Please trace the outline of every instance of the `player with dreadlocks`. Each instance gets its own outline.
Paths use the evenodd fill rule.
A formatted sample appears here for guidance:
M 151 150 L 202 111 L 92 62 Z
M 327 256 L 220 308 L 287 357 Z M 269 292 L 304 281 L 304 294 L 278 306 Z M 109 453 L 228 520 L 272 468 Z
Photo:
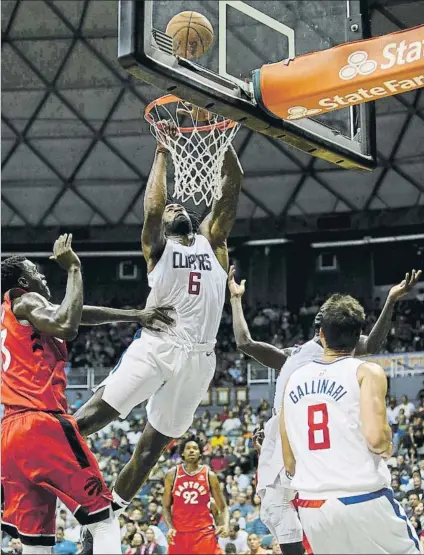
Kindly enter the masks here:
M 116 321 L 137 321 L 152 328 L 155 318 L 169 324 L 169 317 L 157 309 L 146 311 L 129 311 L 83 306 L 83 286 L 80 260 L 72 249 L 72 235 L 64 234 L 55 242 L 52 257 L 67 273 L 66 293 L 60 305 L 50 303 L 50 291 L 45 278 L 34 263 L 22 256 L 11 257 L 1 262 L 2 284 L 4 295 L 1 318 L 2 382 L 1 388 L 2 402 L 5 406 L 1 441 L 3 498 L 5 503 L 1 528 L 13 537 L 22 539 L 23 553 L 39 554 L 50 553 L 55 541 L 55 514 L 57 497 L 65 504 L 81 524 L 87 525 L 94 539 L 94 553 L 113 554 L 120 552 L 119 524 L 111 509 L 112 495 L 103 481 L 97 461 L 80 434 L 74 418 L 67 414 L 65 365 L 67 360 L 66 340 L 74 340 L 80 324 L 92 325 Z

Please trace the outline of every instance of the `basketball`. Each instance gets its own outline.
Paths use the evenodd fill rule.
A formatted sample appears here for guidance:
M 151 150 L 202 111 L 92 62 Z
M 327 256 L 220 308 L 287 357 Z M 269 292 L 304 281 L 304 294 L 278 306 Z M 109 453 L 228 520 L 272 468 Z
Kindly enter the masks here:
M 174 55 L 189 59 L 195 59 L 199 58 L 209 50 L 213 43 L 214 39 L 213 27 L 207 18 L 198 12 L 190 11 L 184 11 L 174 16 L 169 22 L 166 29 L 166 34 L 173 38 L 174 46 Z

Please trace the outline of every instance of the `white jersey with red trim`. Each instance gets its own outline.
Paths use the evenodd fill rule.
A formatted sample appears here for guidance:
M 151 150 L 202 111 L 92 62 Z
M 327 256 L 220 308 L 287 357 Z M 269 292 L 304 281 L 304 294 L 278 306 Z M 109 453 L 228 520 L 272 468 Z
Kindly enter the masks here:
M 192 245 L 185 246 L 168 238 L 163 254 L 153 270 L 148 276 L 148 280 L 151 291 L 146 303 L 146 308 L 161 306 L 172 306 L 176 311 L 170 315 L 175 319 L 175 325 L 167 329 L 165 333 L 159 334 L 166 340 L 167 335 L 186 343 L 206 343 L 215 341 L 221 318 L 225 297 L 227 275 L 217 259 L 209 242 L 204 236 L 196 234 Z
M 284 469 L 279 423 L 284 391 L 287 381 L 294 372 L 306 364 L 310 363 L 315 358 L 319 359 L 323 354 L 323 347 L 314 339 L 300 346 L 295 346 L 283 366 L 277 379 L 274 400 L 274 415 L 266 422 L 264 430 L 264 439 L 258 465 L 258 470 L 257 491 L 259 492 L 267 486 L 272 485 L 279 474 L 282 474 L 282 481 L 285 482 Z
M 360 388 L 357 376 L 358 367 L 365 361 L 352 357 L 342 357 L 330 363 L 315 361 L 303 366 L 289 378 L 284 396 L 284 414 L 287 433 L 296 461 L 296 473 L 290 485 L 299 492 L 299 496 L 304 499 L 321 499 L 373 492 L 390 485 L 390 473 L 383 459 L 369 450 L 362 430 L 360 414 Z

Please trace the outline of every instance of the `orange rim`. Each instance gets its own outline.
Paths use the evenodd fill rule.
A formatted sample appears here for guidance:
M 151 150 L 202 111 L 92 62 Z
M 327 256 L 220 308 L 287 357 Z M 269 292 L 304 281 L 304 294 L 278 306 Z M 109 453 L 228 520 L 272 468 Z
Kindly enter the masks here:
M 188 127 L 178 127 L 176 132 L 183 133 L 190 133 L 196 130 L 199 132 L 209 131 L 213 129 L 216 129 L 220 131 L 224 131 L 235 126 L 237 123 L 229 119 L 226 119 L 218 123 L 200 126 Z M 161 97 L 151 102 L 145 109 L 145 119 L 152 125 L 156 125 L 157 123 L 154 119 L 151 114 L 152 109 L 157 106 L 161 106 L 172 103 L 185 101 L 174 95 L 169 94 Z

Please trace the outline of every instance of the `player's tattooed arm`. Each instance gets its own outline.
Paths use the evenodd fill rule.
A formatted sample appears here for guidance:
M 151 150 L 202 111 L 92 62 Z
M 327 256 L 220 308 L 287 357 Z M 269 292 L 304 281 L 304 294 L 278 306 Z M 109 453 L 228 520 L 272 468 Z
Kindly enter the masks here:
M 72 249 L 72 234 L 59 236 L 54 245 L 53 254 L 50 258 L 58 263 L 61 267 L 67 271 L 67 283 L 65 297 L 60 305 L 53 305 L 45 298 L 37 293 L 28 293 L 15 300 L 13 306 L 14 316 L 19 320 L 26 320 L 40 332 L 65 340 L 71 340 L 76 337 L 81 319 L 83 300 L 83 286 L 80 260 Z
M 211 491 L 212 498 L 214 499 L 217 508 L 219 512 L 216 519 L 217 529 L 217 535 L 224 537 L 228 536 L 229 521 L 230 519 L 228 507 L 225 498 L 221 489 L 219 481 L 215 473 L 209 470 L 209 480 Z
M 363 432 L 368 445 L 369 450 L 386 458 L 390 457 L 392 453 L 392 436 L 391 429 L 388 423 L 386 411 L 387 378 L 382 367 L 376 364 L 367 362 L 359 366 L 357 375 L 360 388 L 360 413 Z
M 282 445 L 282 451 L 285 469 L 287 477 L 293 477 L 295 473 L 296 462 L 290 443 L 287 433 L 285 424 L 284 411 L 284 404 L 282 405 L 280 416 L 280 433 Z
M 158 142 L 153 163 L 146 187 L 144 199 L 144 220 L 142 232 L 142 250 L 148 266 L 150 272 L 161 256 L 166 243 L 162 219 L 166 204 L 167 198 L 167 151 L 165 147 Z M 163 125 L 169 125 L 165 121 Z
M 168 528 L 167 539 L 169 544 L 173 544 L 176 532 L 173 526 L 172 509 L 172 491 L 175 479 L 177 469 L 175 467 L 168 472 L 165 477 L 164 484 L 164 490 L 162 502 L 162 515 L 165 523 Z
M 231 144 L 225 154 L 223 167 L 222 188 L 222 195 L 220 199 L 213 202 L 211 211 L 201 224 L 199 231 L 203 235 L 208 239 L 222 267 L 227 271 L 229 265 L 227 245 L 226 241 L 233 227 L 236 217 L 237 205 L 242 182 L 243 171 L 236 152 Z
M 270 344 L 253 340 L 250 333 L 247 323 L 245 319 L 242 304 L 242 297 L 245 291 L 245 279 L 238 285 L 235 280 L 235 267 L 231 266 L 228 276 L 228 284 L 231 296 L 231 301 L 233 324 L 233 329 L 238 349 L 256 360 L 264 366 L 280 370 L 287 359 L 289 353 L 285 350 L 281 350 Z
M 392 319 L 395 303 L 412 289 L 420 279 L 422 273 L 420 269 L 419 271 L 412 270 L 412 273 L 406 273 L 404 280 L 392 288 L 389 293 L 382 311 L 377 321 L 368 336 L 361 336 L 355 351 L 355 356 L 363 356 L 367 354 L 375 354 L 379 353 L 388 334 L 392 325 Z

